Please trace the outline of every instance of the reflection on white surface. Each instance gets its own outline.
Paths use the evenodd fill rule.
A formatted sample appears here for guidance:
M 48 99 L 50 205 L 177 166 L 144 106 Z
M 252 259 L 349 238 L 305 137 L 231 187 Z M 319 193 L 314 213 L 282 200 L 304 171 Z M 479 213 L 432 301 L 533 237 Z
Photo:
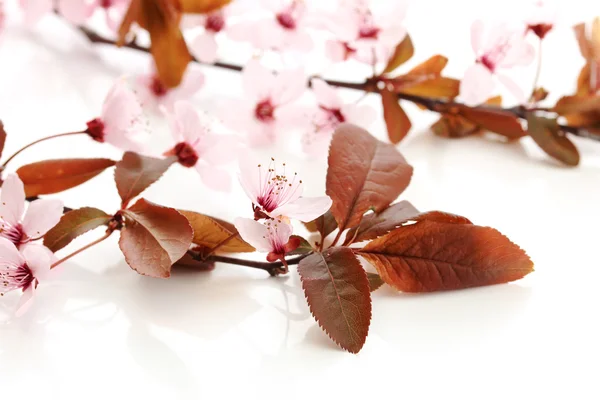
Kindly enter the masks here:
M 600 144 L 576 139 L 584 161 L 578 169 L 564 168 L 548 160 L 528 139 L 509 145 L 479 138 L 444 141 L 425 131 L 435 117 L 408 107 L 415 129 L 399 148 L 416 169 L 412 184 L 403 196 L 422 210 L 439 209 L 469 216 L 476 224 L 494 226 L 524 248 L 536 263 L 536 271 L 518 283 L 446 293 L 407 296 L 383 287 L 373 295 L 373 318 L 367 344 L 358 356 L 340 351 L 319 328 L 308 311 L 295 269 L 288 277 L 270 278 L 265 273 L 223 264 L 211 272 L 177 271 L 170 280 L 155 280 L 137 275 L 123 262 L 114 237 L 59 268 L 53 281 L 41 287 L 32 311 L 18 321 L 7 318 L 14 297 L 0 303 L 3 314 L 0 329 L 0 396 L 7 398 L 103 399 L 107 398 L 182 399 L 215 398 L 270 399 L 344 398 L 467 399 L 599 398 L 598 379 L 600 354 L 598 317 L 600 270 L 598 260 L 600 185 Z M 8 130 L 7 154 L 35 138 L 75 129 L 97 114 L 105 94 L 115 77 L 146 68 L 148 60 L 136 53 L 92 48 L 65 26 L 49 19 L 32 33 L 12 26 L 0 42 L 0 115 Z M 150 200 L 177 208 L 194 209 L 229 219 L 251 210 L 239 187 L 230 195 L 214 194 L 203 186 L 195 173 L 176 166 L 144 194 Z M 452 13 L 453 2 L 422 1 L 409 17 L 419 59 L 441 49 L 453 55 L 449 69 L 458 76 L 468 53 L 468 23 L 474 15 L 458 16 L 452 31 L 434 35 L 418 22 L 432 6 L 439 12 L 429 17 L 440 21 Z M 551 78 L 576 73 L 581 63 L 568 29 L 548 40 L 550 61 L 543 68 L 542 81 L 548 89 L 567 93 L 573 82 Z M 36 160 L 74 155 L 119 157 L 114 149 L 80 138 L 43 144 L 21 155 L 14 166 Z M 70 206 L 92 205 L 111 213 L 119 204 L 110 172 L 60 196 Z M 266 157 L 275 154 L 297 168 L 307 182 L 307 196 L 323 193 L 325 160 L 308 161 L 289 143 L 260 152 Z M 207 70 L 208 84 L 195 101 L 201 109 L 215 109 L 214 93 L 239 93 L 239 77 L 223 71 Z M 162 121 L 153 118 L 149 128 L 155 148 L 160 150 L 168 134 Z M 588 18 L 591 10 L 581 1 L 565 12 L 573 18 Z M 462 3 L 462 12 L 489 12 L 489 3 L 471 9 Z M 75 241 L 72 249 L 100 235 L 95 231 Z M 381 120 L 371 130 L 383 138 Z M 378 98 L 369 95 L 365 101 L 378 107 Z M 358 94 L 344 91 L 351 100 Z

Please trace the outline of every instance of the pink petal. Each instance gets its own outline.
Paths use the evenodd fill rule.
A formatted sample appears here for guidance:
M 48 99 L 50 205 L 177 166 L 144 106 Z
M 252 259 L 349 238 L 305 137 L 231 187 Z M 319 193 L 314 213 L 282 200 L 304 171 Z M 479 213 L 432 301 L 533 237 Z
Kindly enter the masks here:
M 366 128 L 370 126 L 375 120 L 377 116 L 376 110 L 372 107 L 368 105 L 363 105 L 347 104 L 342 107 L 341 110 L 342 115 L 346 118 L 346 122 L 361 126 L 361 127 Z
M 24 185 L 17 175 L 10 173 L 4 181 L 1 188 L 0 195 L 1 204 L 0 205 L 0 218 L 12 225 L 16 225 L 20 222 L 23 215 L 25 200 L 25 196 Z
M 342 102 L 336 90 L 328 85 L 325 81 L 319 78 L 313 78 L 311 81 L 311 88 L 319 105 L 332 109 L 336 109 L 341 108 Z
M 197 112 L 191 103 L 187 101 L 178 101 L 173 105 L 174 124 L 173 129 L 177 131 L 179 136 L 183 138 L 183 140 L 191 144 L 201 140 L 201 136 L 207 128 L 204 127 Z
M 72 23 L 78 25 L 82 24 L 93 14 L 95 6 L 94 4 L 90 4 L 83 0 L 58 0 L 58 8 L 61 14 L 68 20 Z
M 406 17 L 408 9 L 408 1 L 404 0 L 398 0 L 394 1 L 377 2 L 371 1 L 369 4 L 369 9 L 377 25 L 383 28 L 388 28 L 394 26 L 399 26 Z
M 514 97 L 519 104 L 523 103 L 527 100 L 524 92 L 518 84 L 511 78 L 505 75 L 501 74 L 495 74 L 500 83 L 505 86 Z
M 105 20 L 108 27 L 112 32 L 117 32 L 123 18 L 126 12 L 128 6 L 129 0 L 124 0 L 126 1 L 121 1 L 105 10 Z
M 110 90 L 105 99 L 102 110 L 101 118 L 105 127 L 104 132 L 106 141 L 112 144 L 119 142 L 121 137 L 128 135 L 140 133 L 143 128 L 143 109 L 134 92 L 128 87 L 123 79 L 118 79 Z
M 212 144 L 201 154 L 201 158 L 207 162 L 214 165 L 222 165 L 230 162 L 237 158 L 238 156 L 239 139 L 231 135 L 212 135 Z
M 261 186 L 263 182 L 267 167 L 264 165 L 256 158 L 250 154 L 244 154 L 239 159 L 239 171 L 238 178 L 242 187 L 251 201 L 256 203 L 261 190 Z
M 44 246 L 38 245 L 29 245 L 24 248 L 22 252 L 25 261 L 32 272 L 34 276 L 38 281 L 45 279 L 45 278 L 50 270 L 51 260 L 48 253 L 48 249 L 44 249 Z
M 189 99 L 201 89 L 204 84 L 205 80 L 204 74 L 200 68 L 196 65 L 190 64 L 187 69 L 184 75 L 180 86 L 172 90 L 173 94 L 176 99 Z
M 15 266 L 19 266 L 24 264 L 25 260 L 17 248 L 12 242 L 5 238 L 0 237 L 0 259 L 2 263 L 9 264 Z
M 280 50 L 294 50 L 305 53 L 310 52 L 314 48 L 314 44 L 312 39 L 309 33 L 303 30 L 291 31 L 284 30 L 282 36 L 284 48 Z
M 379 35 L 379 44 L 380 44 L 391 49 L 391 50 L 395 49 L 396 45 L 402 41 L 406 37 L 407 31 L 403 26 L 397 25 L 393 25 L 386 29 L 381 31 Z M 384 59 L 388 60 L 389 56 Z
M 271 92 L 271 100 L 277 105 L 284 105 L 300 98 L 306 89 L 306 84 L 307 80 L 303 70 L 300 68 L 292 70 L 286 70 L 281 72 L 276 76 L 272 91 Z
M 198 35 L 192 42 L 190 46 L 190 50 L 196 58 L 202 62 L 211 64 L 217 61 L 217 43 L 214 35 L 210 33 L 205 32 Z
M 20 0 L 21 7 L 24 11 L 25 15 L 25 21 L 26 25 L 30 26 L 34 25 L 45 15 L 51 12 L 53 7 L 53 0 Z
M 325 44 L 325 54 L 331 61 L 336 62 L 341 62 L 346 60 L 347 56 L 347 50 L 343 42 L 335 40 L 328 40 Z
M 263 123 L 253 119 L 246 128 L 247 135 L 247 139 L 250 146 L 255 147 L 262 147 L 274 144 L 277 139 L 277 125 L 272 122 Z
M 63 215 L 63 201 L 56 199 L 42 199 L 31 202 L 27 210 L 23 222 L 23 229 L 29 238 L 38 238 L 42 236 L 50 229 L 55 226 Z
M 15 313 L 15 317 L 20 317 L 24 315 L 31 307 L 33 303 L 35 295 L 35 291 L 36 291 L 34 282 L 28 286 L 28 288 L 24 290 L 22 294 Z
M 244 90 L 246 94 L 258 100 L 263 100 L 268 97 L 275 83 L 275 78 L 272 72 L 265 67 L 257 60 L 252 59 L 245 67 L 242 73 L 242 81 Z
M 284 216 L 304 222 L 309 222 L 322 215 L 331 208 L 332 202 L 331 198 L 328 196 L 323 196 L 321 197 L 301 197 L 294 201 L 280 207 L 270 213 L 272 217 L 280 216 Z
M 203 183 L 211 189 L 223 192 L 229 192 L 231 189 L 231 179 L 230 175 L 227 171 L 207 165 L 200 162 L 196 164 L 196 168 L 202 179 Z
M 474 53 L 478 55 L 482 49 L 483 38 L 484 30 L 484 24 L 482 20 L 475 20 L 471 26 L 471 45 Z
M 283 106 L 277 108 L 274 113 L 275 119 L 274 129 L 276 133 L 279 132 L 285 132 L 289 130 L 302 130 L 309 129 L 311 125 L 310 115 L 312 110 L 302 105 L 291 104 Z
M 48 248 L 42 244 L 38 242 L 26 242 L 28 243 L 24 243 L 19 246 L 19 251 L 20 251 L 22 255 L 23 253 L 27 247 L 32 247 L 36 248 L 36 251 L 43 252 L 44 252 L 49 260 L 50 264 L 51 264 L 59 260 L 57 256 Z M 39 278 L 43 279 L 45 278 L 43 275 Z
M 269 252 L 273 250 L 273 247 L 269 239 L 269 233 L 267 227 L 261 223 L 247 218 L 238 218 L 233 222 L 243 240 L 247 242 L 254 247 L 260 252 Z
M 510 41 L 510 46 L 505 56 L 500 61 L 498 65 L 503 68 L 508 68 L 516 66 L 526 66 L 532 63 L 535 58 L 535 49 L 533 45 L 525 40 L 525 38 L 519 34 L 517 32 Z
M 460 84 L 460 95 L 466 105 L 475 106 L 484 102 L 489 98 L 493 91 L 495 86 L 492 73 L 485 67 L 478 63 L 476 63 L 467 69 L 465 75 Z
M 271 226 L 272 226 L 271 231 L 271 235 L 272 239 L 278 247 L 283 247 L 287 244 L 292 233 L 292 226 L 284 222 L 276 222 L 274 221 Z

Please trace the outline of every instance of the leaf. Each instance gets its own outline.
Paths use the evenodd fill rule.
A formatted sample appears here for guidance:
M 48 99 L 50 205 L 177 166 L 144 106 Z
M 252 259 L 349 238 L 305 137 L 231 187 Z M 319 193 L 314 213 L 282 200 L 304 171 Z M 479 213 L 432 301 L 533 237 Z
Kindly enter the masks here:
M 584 96 L 562 96 L 552 110 L 561 115 L 566 115 L 575 113 L 594 112 L 600 112 L 600 96 L 590 95 Z
M 456 79 L 444 77 L 431 78 L 419 83 L 409 84 L 400 87 L 397 92 L 411 95 L 438 98 L 455 98 L 459 93 L 460 81 Z
M 412 124 L 409 118 L 399 103 L 398 98 L 396 94 L 386 89 L 380 90 L 384 117 L 390 141 L 395 144 L 399 143 L 407 134 L 411 128 Z
M 473 224 L 470 220 L 465 217 L 453 214 L 440 211 L 431 211 L 422 213 L 414 217 L 409 219 L 413 221 L 425 221 L 425 220 L 444 223 L 459 224 Z
M 67 212 L 63 215 L 58 223 L 44 235 L 44 245 L 54 252 L 58 251 L 66 246 L 77 237 L 87 232 L 96 228 L 107 224 L 112 218 L 112 216 L 99 209 L 90 207 L 84 207 Z
M 347 245 L 351 242 L 359 242 L 374 239 L 385 234 L 409 220 L 421 214 L 413 205 L 407 201 L 402 201 L 392 205 L 384 210 L 380 213 L 371 213 L 364 216 L 359 226 L 349 230 L 346 236 L 346 240 L 344 244 Z
M 122 159 L 116 164 L 115 173 L 115 180 L 118 192 L 122 200 L 122 207 L 126 207 L 130 200 L 131 200 L 140 194 L 159 179 L 177 159 L 176 157 L 170 157 L 163 159 L 159 159 L 138 154 L 134 152 L 125 152 Z
M 533 271 L 533 264 L 525 252 L 495 229 L 468 224 L 454 224 L 425 220 L 415 224 L 401 227 L 368 244 L 358 253 L 375 267 L 383 280 L 394 288 L 406 292 L 427 292 L 459 289 L 510 282 L 521 278 Z
M 478 109 L 462 106 L 460 109 L 460 114 L 480 127 L 490 131 L 504 136 L 510 139 L 517 139 L 527 135 L 517 117 L 501 111 Z
M 187 252 L 183 257 L 173 264 L 172 268 L 178 267 L 179 268 L 183 268 L 190 269 L 196 271 L 210 271 L 214 270 L 215 266 L 215 261 L 201 261 L 194 258 Z
M 212 217 L 191 211 L 178 210 L 189 222 L 194 232 L 192 243 L 209 248 L 213 248 L 221 243 L 233 235 L 238 234 L 234 225 L 228 222 Z M 219 247 L 219 252 L 255 252 L 254 248 L 244 241 L 239 236 L 235 236 Z
M 27 198 L 43 194 L 51 194 L 60 192 L 80 185 L 96 176 L 109 167 L 115 165 L 115 161 L 109 159 L 98 158 L 94 159 L 61 159 L 41 161 L 20 167 L 16 172 L 24 184 Z
M 459 107 L 451 108 L 450 112 L 444 113 L 438 121 L 431 126 L 432 131 L 439 136 L 453 138 L 461 138 L 482 133 L 483 129 L 482 127 L 459 114 Z M 502 100 L 501 96 L 496 96 L 487 100 L 484 104 L 499 107 L 502 105 Z
M 377 140 L 366 131 L 356 126 L 348 124 L 343 124 L 334 132 L 329 153 L 326 183 L 326 193 L 332 198 L 333 204 L 331 210 L 341 231 L 358 225 L 364 213 L 371 208 L 377 212 L 382 211 L 405 190 L 409 183 L 412 175 L 412 168 L 393 145 L 384 143 Z
M 438 77 L 446 66 L 448 61 L 447 57 L 440 55 L 434 55 L 424 62 L 418 65 L 409 71 L 406 75 L 411 76 L 415 76 L 432 75 L 432 77 Z
M 408 33 L 401 42 L 397 45 L 393 54 L 390 58 L 383 72 L 385 74 L 390 73 L 398 67 L 403 64 L 407 61 L 413 56 L 414 52 L 414 47 L 411 39 Z
M 140 274 L 155 277 L 166 278 L 170 276 L 171 266 L 183 257 L 192 243 L 193 231 L 187 219 L 175 209 L 161 206 L 150 202 L 142 198 L 129 208 L 122 211 L 125 221 L 121 233 L 119 245 L 129 266 Z
M 231 0 L 179 0 L 182 12 L 185 13 L 208 13 L 216 10 L 223 7 L 231 2 Z
M 385 283 L 378 274 L 370 272 L 366 272 L 369 284 L 369 286 L 370 292 L 374 292 L 378 289 Z
M 309 256 L 300 261 L 298 268 L 306 298 L 308 302 L 311 312 L 323 330 L 342 348 L 352 353 L 357 353 L 363 346 L 367 337 L 371 318 L 371 303 L 369 283 L 366 273 L 351 249 L 344 247 L 333 247 L 322 253 L 316 253 Z
M 568 165 L 573 166 L 578 165 L 580 158 L 578 150 L 575 146 L 564 134 L 561 130 L 556 120 L 548 118 L 536 116 L 532 111 L 527 116 L 529 134 L 542 150 L 552 157 Z
M 538 103 L 544 100 L 548 97 L 549 93 L 545 88 L 541 87 L 537 87 L 532 93 L 531 97 L 531 101 L 535 103 Z
M 330 209 L 327 212 L 316 219 L 307 223 L 304 223 L 309 232 L 319 232 L 323 238 L 324 238 L 334 231 L 337 227 L 337 223 Z
M 2 154 L 4 149 L 4 148 L 7 135 L 5 130 L 3 122 L 0 119 L 0 158 Z

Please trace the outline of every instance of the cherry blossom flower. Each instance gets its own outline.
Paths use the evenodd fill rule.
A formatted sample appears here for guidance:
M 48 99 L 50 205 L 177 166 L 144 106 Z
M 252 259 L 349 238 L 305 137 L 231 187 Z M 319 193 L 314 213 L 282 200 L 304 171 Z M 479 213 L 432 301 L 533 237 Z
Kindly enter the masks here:
M 25 197 L 24 185 L 17 175 L 11 173 L 4 181 L 0 193 L 0 236 L 8 240 L 19 247 L 41 238 L 46 232 L 56 225 L 62 216 L 63 212 L 63 202 L 57 199 L 41 199 L 31 202 L 25 213 Z
M 330 86 L 322 79 L 314 78 L 312 81 L 312 90 L 316 98 L 319 109 L 316 114 L 314 120 L 314 128 L 308 130 L 303 139 L 303 145 L 306 152 L 315 156 L 320 155 L 327 150 L 328 144 L 335 129 L 342 123 L 346 122 L 361 126 L 365 128 L 374 121 L 376 114 L 374 109 L 367 105 L 345 104 L 339 95 L 337 90 Z
M 4 8 L 4 4 L 2 0 L 0 0 L 0 35 L 1 35 L 4 29 L 6 21 L 6 17 Z
M 31 305 L 33 301 L 35 292 L 40 280 L 44 279 L 51 266 L 51 260 L 47 252 L 43 251 L 40 247 L 36 246 L 27 246 L 21 253 L 12 242 L 4 238 L 0 237 L 0 296 L 4 296 L 4 294 L 15 290 L 22 290 L 22 295 L 16 313 L 17 316 L 24 314 Z
M 95 140 L 99 142 L 106 142 L 124 150 L 141 151 L 142 147 L 139 137 L 143 130 L 143 113 L 142 108 L 134 92 L 127 87 L 125 82 L 120 78 L 112 87 L 106 97 L 102 109 L 101 116 L 88 122 L 86 133 Z
M 372 65 L 378 62 L 386 62 L 392 54 L 397 44 L 403 40 L 406 34 L 406 29 L 400 24 L 407 14 L 407 3 L 403 1 L 383 2 L 370 4 L 362 0 L 354 0 L 345 5 L 330 18 L 329 28 L 337 39 L 326 41 L 326 52 L 331 61 L 340 62 L 352 58 Z
M 175 88 L 168 88 L 162 83 L 153 64 L 151 74 L 139 75 L 136 81 L 136 90 L 143 105 L 147 105 L 162 106 L 171 111 L 175 102 L 179 100 L 187 100 L 197 93 L 203 85 L 205 80 L 204 75 L 201 70 L 197 66 L 190 64 L 187 68 L 182 80 L 179 86 Z
M 514 67 L 527 65 L 532 62 L 535 52 L 533 46 L 525 40 L 524 30 L 511 29 L 505 25 L 493 25 L 487 31 L 482 21 L 478 20 L 473 23 L 471 30 L 471 43 L 476 56 L 476 63 L 467 69 L 460 86 L 460 94 L 466 105 L 479 105 L 491 96 L 495 86 L 495 79 L 505 86 L 520 102 L 526 101 L 524 93 L 515 82 L 501 71 Z
M 57 0 L 56 5 L 59 13 L 69 20 L 71 23 L 79 24 L 83 23 L 90 15 L 90 8 L 89 4 L 82 0 Z M 20 0 L 20 4 L 25 16 L 25 23 L 30 26 L 34 25 L 44 16 L 52 11 L 55 4 L 53 0 Z
M 275 143 L 278 132 L 286 132 L 305 123 L 304 112 L 302 108 L 297 107 L 292 103 L 303 95 L 306 89 L 306 77 L 301 69 L 283 71 L 275 75 L 256 60 L 251 60 L 242 72 L 242 79 L 244 91 L 244 99 L 237 101 L 233 101 L 228 106 L 223 108 L 220 115 L 224 122 L 235 131 L 247 133 L 249 143 L 254 146 L 258 146 Z
M 170 123 L 172 135 L 176 145 L 164 154 L 178 156 L 178 162 L 187 168 L 195 167 L 205 184 L 214 190 L 229 191 L 231 186 L 231 179 L 229 174 L 224 170 L 218 167 L 233 160 L 236 156 L 235 142 L 229 137 L 214 134 L 207 120 L 202 120 L 189 102 L 181 101 L 174 104 L 172 113 L 166 113 Z
M 526 19 L 527 29 L 532 32 L 542 40 L 554 26 L 557 20 L 558 12 L 556 3 L 546 0 L 535 0 L 531 3 L 527 13 L 528 15 Z
M 233 222 L 241 237 L 258 251 L 268 253 L 267 258 L 268 262 L 273 262 L 277 260 L 285 261 L 285 255 L 294 250 L 300 245 L 299 239 L 292 237 L 292 226 L 280 219 L 272 219 L 268 220 L 263 223 L 247 218 L 238 218 Z
M 280 51 L 287 50 L 294 50 L 304 52 L 310 51 L 313 47 L 313 43 L 311 38 L 306 29 L 308 25 L 307 20 L 306 3 L 302 0 L 261 0 L 261 5 L 267 12 L 264 18 L 239 23 L 233 26 L 230 32 L 230 36 L 236 40 L 247 41 L 251 43 L 254 47 L 265 50 L 272 49 Z
M 296 173 L 288 175 L 286 171 L 286 164 L 284 163 L 278 168 L 273 157 L 268 166 L 259 163 L 250 157 L 242 157 L 240 161 L 240 169 L 239 180 L 244 190 L 252 202 L 255 213 L 255 218 L 293 218 L 305 222 L 310 222 L 326 212 L 333 205 L 330 196 L 312 197 L 301 197 L 303 190 L 303 182 Z

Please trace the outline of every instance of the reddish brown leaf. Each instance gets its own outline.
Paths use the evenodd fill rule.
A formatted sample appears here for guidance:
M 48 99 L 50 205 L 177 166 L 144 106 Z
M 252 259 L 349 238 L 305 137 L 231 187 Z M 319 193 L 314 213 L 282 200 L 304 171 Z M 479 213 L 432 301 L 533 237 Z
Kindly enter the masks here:
M 406 75 L 413 76 L 418 76 L 429 75 L 433 77 L 438 77 L 441 73 L 447 64 L 448 60 L 445 56 L 439 55 L 434 55 L 424 62 L 418 65 L 409 71 Z
M 56 193 L 78 186 L 96 176 L 109 167 L 115 165 L 115 161 L 107 159 L 58 159 L 37 162 L 23 166 L 16 171 L 25 186 L 26 197 Z
M 177 210 L 187 218 L 194 232 L 193 243 L 210 249 L 220 244 L 219 252 L 254 252 L 255 249 L 236 235 L 238 233 L 234 225 L 228 222 L 212 217 L 191 211 Z
M 333 232 L 337 228 L 337 224 L 330 209 L 326 213 L 314 220 L 304 224 L 309 232 L 319 232 L 323 238 Z
M 418 83 L 406 84 L 397 89 L 397 92 L 412 95 L 437 98 L 453 98 L 457 96 L 459 92 L 460 81 L 452 78 L 442 77 L 437 77 L 432 79 L 428 79 Z
M 548 97 L 549 93 L 546 89 L 542 87 L 537 87 L 532 93 L 531 97 L 531 101 L 535 103 L 538 103 L 544 100 Z
M 426 292 L 458 289 L 509 282 L 519 279 L 533 271 L 533 264 L 525 252 L 495 229 L 468 224 L 454 224 L 425 220 L 412 225 L 403 226 L 371 242 L 358 253 L 373 264 L 384 281 L 399 290 L 406 292 Z
M 538 116 L 532 112 L 527 115 L 528 127 L 528 132 L 535 142 L 550 156 L 568 165 L 573 166 L 578 165 L 580 158 L 578 150 L 575 146 L 564 134 L 561 130 L 556 120 Z
M 1 120 L 0 121 L 0 157 L 1 157 L 5 144 L 6 139 L 7 135 L 3 124 Z
M 527 135 L 518 119 L 514 116 L 501 111 L 477 109 L 464 106 L 460 110 L 460 114 L 480 127 L 490 131 L 504 136 L 510 139 L 517 139 Z
M 322 253 L 315 253 L 301 260 L 298 269 L 302 282 L 302 286 L 310 308 L 311 312 L 323 330 L 340 346 L 351 353 L 357 353 L 363 346 L 367 336 L 371 318 L 371 303 L 369 283 L 366 273 L 351 249 L 344 247 L 333 247 Z
M 401 65 L 408 61 L 414 54 L 414 49 L 412 41 L 408 33 L 404 38 L 396 47 L 394 53 L 390 58 L 383 72 L 385 74 L 390 73 Z
M 588 95 L 584 96 L 562 96 L 552 110 L 561 115 L 566 115 L 575 113 L 594 112 L 600 112 L 600 96 L 592 95 Z
M 444 223 L 459 224 L 473 224 L 470 220 L 465 217 L 453 214 L 440 211 L 428 211 L 420 214 L 409 220 L 416 221 L 425 221 L 425 220 Z
M 331 210 L 341 231 L 358 225 L 366 211 L 371 208 L 377 212 L 382 211 L 405 190 L 409 183 L 412 175 L 412 168 L 393 145 L 380 142 L 364 130 L 356 126 L 348 124 L 342 124 L 334 133 L 329 153 L 326 183 L 326 193 L 334 200 Z
M 443 114 L 438 121 L 431 126 L 432 131 L 439 136 L 453 138 L 461 138 L 482 133 L 483 128 L 474 122 L 467 119 L 459 114 L 460 109 L 457 107 L 456 107 Z M 489 99 L 484 104 L 499 107 L 502 105 L 502 99 L 500 95 Z
M 384 118 L 386 125 L 389 139 L 392 143 L 397 144 L 405 137 L 411 128 L 412 124 L 409 118 L 399 103 L 398 98 L 396 94 L 386 89 L 380 91 L 382 103 Z
M 385 234 L 399 226 L 405 222 L 410 220 L 420 215 L 419 211 L 408 201 L 402 201 L 392 205 L 384 210 L 380 213 L 371 213 L 364 216 L 359 226 L 349 230 L 346 236 L 345 245 L 354 242 L 361 242 L 367 240 L 374 239 Z
M 106 224 L 111 220 L 112 216 L 99 209 L 90 207 L 83 207 L 85 208 L 76 209 L 68 212 L 63 215 L 58 223 L 44 235 L 44 245 L 54 252 L 58 251 L 66 246 L 77 237 L 89 231 Z
M 151 203 L 142 198 L 128 209 L 122 211 L 125 221 L 121 234 L 119 245 L 129 266 L 140 274 L 155 277 L 166 278 L 170 276 L 171 265 L 182 258 L 192 243 L 193 231 L 187 219 L 176 210 Z
M 298 247 L 291 251 L 286 253 L 288 255 L 298 255 L 307 254 L 313 252 L 314 250 L 311 244 L 304 238 L 300 236 L 296 235 L 292 235 L 290 238 L 290 242 L 294 242 L 298 243 Z
M 231 0 L 179 0 L 180 5 L 183 13 L 208 13 L 214 11 L 223 7 L 231 2 Z
M 385 283 L 378 274 L 370 272 L 366 272 L 367 276 L 368 279 L 370 292 L 374 292 L 375 291 L 379 288 Z
M 215 261 L 202 261 L 194 259 L 188 252 L 179 260 L 173 264 L 172 268 L 183 268 L 192 270 L 197 271 L 210 271 L 214 270 L 215 266 Z
M 118 192 L 122 200 L 122 207 L 126 207 L 128 203 L 160 178 L 177 159 L 176 157 L 170 157 L 163 159 L 159 159 L 142 155 L 132 152 L 127 152 L 123 155 L 123 159 L 116 164 L 115 173 L 115 180 Z

